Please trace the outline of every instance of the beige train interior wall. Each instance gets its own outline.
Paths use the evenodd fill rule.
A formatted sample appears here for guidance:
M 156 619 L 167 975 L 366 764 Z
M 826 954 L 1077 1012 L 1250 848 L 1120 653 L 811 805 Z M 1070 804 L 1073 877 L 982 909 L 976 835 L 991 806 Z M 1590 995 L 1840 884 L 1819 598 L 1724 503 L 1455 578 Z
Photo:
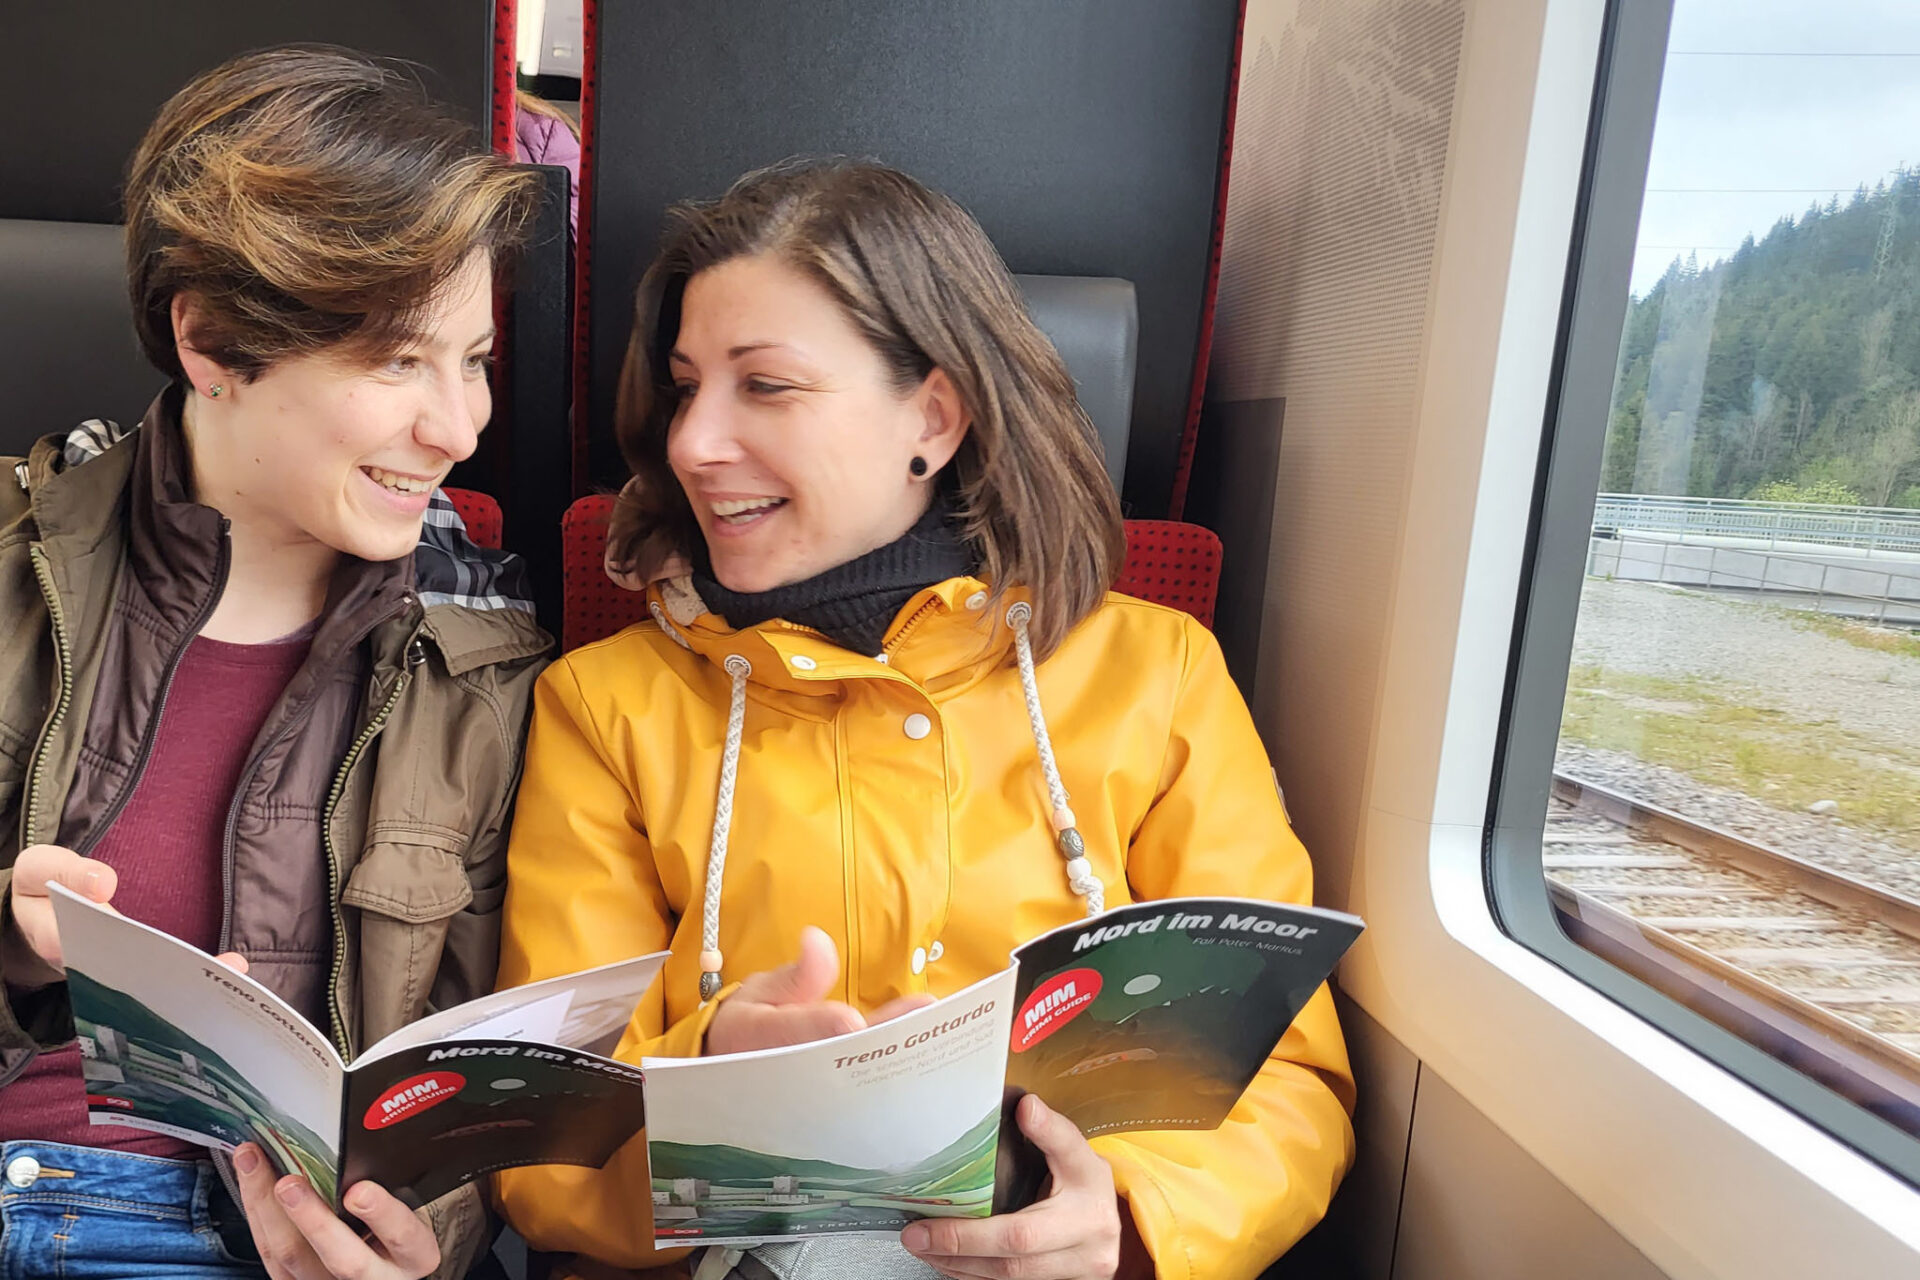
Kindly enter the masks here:
M 1496 0 L 1249 0 L 1208 399 L 1217 406 L 1284 400 L 1269 561 L 1252 703 L 1302 837 L 1315 853 L 1322 902 L 1344 907 L 1363 806 L 1421 379 L 1454 100 L 1468 22 L 1502 19 Z M 1659 1280 L 1656 1268 L 1356 1004 L 1341 1005 L 1361 1087 L 1358 1161 L 1322 1232 L 1357 1280 Z

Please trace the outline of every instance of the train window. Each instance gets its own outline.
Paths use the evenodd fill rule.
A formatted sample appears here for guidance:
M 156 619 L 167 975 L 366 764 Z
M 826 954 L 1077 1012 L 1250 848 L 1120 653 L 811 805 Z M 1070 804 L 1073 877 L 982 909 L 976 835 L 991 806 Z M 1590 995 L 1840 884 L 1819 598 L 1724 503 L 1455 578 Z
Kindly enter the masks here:
M 1674 0 L 1665 44 L 1634 28 L 1636 6 L 1616 6 L 1586 179 L 1489 846 L 1491 898 L 1506 929 L 1911 1180 L 1920 1181 L 1920 676 L 1920 212 L 1920 7 L 1861 0 L 1807 7 L 1787 0 Z M 1623 192 L 1607 182 L 1608 169 L 1645 176 Z

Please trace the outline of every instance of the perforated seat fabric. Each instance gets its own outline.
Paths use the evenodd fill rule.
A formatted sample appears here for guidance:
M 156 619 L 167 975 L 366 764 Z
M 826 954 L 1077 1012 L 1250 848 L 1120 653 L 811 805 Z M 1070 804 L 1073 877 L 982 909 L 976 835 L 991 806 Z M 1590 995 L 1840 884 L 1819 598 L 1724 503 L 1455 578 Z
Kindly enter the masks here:
M 1114 591 L 1188 612 L 1211 630 L 1213 621 L 1221 568 L 1222 542 L 1213 531 L 1196 524 L 1176 521 L 1132 520 L 1125 523 L 1127 551 Z
M 1221 544 L 1215 533 L 1200 526 L 1174 521 L 1130 521 L 1126 523 L 1128 551 L 1115 589 L 1126 594 L 1186 611 L 1211 628 L 1220 570 Z M 606 528 L 615 500 L 609 495 L 591 495 L 574 501 L 562 521 L 563 592 L 562 644 L 566 650 L 604 638 L 648 616 L 643 595 L 619 587 L 608 578 L 603 567 Z
M 565 651 L 606 637 L 648 616 L 643 596 L 615 585 L 604 572 L 604 561 L 607 527 L 614 503 L 613 496 L 595 494 L 578 499 L 569 506 L 562 519 L 562 582 L 563 590 L 562 647 Z
M 474 490 L 446 487 L 441 491 L 454 506 L 466 528 L 468 539 L 477 545 L 496 550 L 502 546 L 503 520 L 501 508 L 492 496 Z

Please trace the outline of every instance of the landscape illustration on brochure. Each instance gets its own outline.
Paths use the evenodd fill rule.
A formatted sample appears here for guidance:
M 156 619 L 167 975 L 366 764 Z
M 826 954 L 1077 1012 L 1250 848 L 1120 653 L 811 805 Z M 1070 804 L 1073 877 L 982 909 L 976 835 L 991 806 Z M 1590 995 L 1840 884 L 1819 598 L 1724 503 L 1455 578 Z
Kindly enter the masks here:
M 329 1039 L 265 987 L 179 940 L 81 898 L 52 884 L 91 1123 L 146 1129 L 228 1151 L 247 1141 L 259 1144 L 283 1173 L 300 1172 L 337 1207 L 344 1189 L 369 1178 L 416 1207 L 494 1169 L 556 1162 L 598 1167 L 645 1125 L 642 1071 L 589 1051 L 611 1049 L 666 956 L 662 952 L 500 992 L 416 1021 L 343 1064 Z
M 1046 1162 L 1012 1123 L 1014 1104 L 1031 1091 L 1091 1136 L 1132 1130 L 1218 1127 L 1282 1036 L 1364 927 L 1357 917 L 1321 909 L 1223 897 L 1136 902 L 1051 931 L 1017 949 L 1007 969 L 902 1017 L 831 1040 L 752 1053 L 623 1063 L 607 1058 L 667 955 L 662 952 L 497 993 L 414 1022 L 344 1064 L 327 1037 L 261 985 L 187 944 L 53 886 L 91 1122 L 147 1129 L 226 1150 L 252 1140 L 285 1172 L 303 1172 L 334 1204 L 349 1185 L 371 1179 L 416 1207 L 495 1169 L 550 1162 L 599 1168 L 629 1140 L 647 1143 L 656 1243 L 738 1245 L 830 1234 L 893 1233 L 920 1217 L 986 1215 L 1030 1204 L 1044 1185 Z
M 892 1233 L 922 1216 L 980 1216 L 1021 1207 L 1039 1196 L 1046 1162 L 1012 1123 L 1013 1106 L 1030 1091 L 1091 1136 L 1130 1130 L 1217 1127 L 1229 1113 L 1289 1026 L 1364 927 L 1354 916 L 1307 907 L 1223 898 L 1158 900 L 1126 906 L 1051 931 L 1016 950 L 1009 968 L 918 1011 L 833 1040 L 718 1058 L 643 1060 L 650 1118 L 647 1133 L 657 1245 L 719 1243 L 734 1246 L 822 1234 Z

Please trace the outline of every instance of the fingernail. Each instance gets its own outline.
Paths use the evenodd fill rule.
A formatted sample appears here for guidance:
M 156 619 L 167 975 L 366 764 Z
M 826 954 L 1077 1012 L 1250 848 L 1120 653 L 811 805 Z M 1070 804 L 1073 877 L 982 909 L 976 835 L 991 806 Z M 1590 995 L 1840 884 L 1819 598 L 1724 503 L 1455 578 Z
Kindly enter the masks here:
M 102 871 L 95 869 L 90 869 L 84 873 L 82 881 L 82 893 L 89 898 L 96 897 L 101 887 L 103 879 Z
M 352 1189 L 347 1198 L 347 1207 L 357 1212 L 367 1212 L 372 1210 L 376 1203 L 376 1197 L 370 1188 L 362 1186 Z
M 307 1193 L 306 1187 L 298 1178 L 289 1177 L 278 1183 L 275 1188 L 275 1195 L 285 1206 L 294 1207 L 301 1203 Z
M 234 1165 L 239 1172 L 246 1175 L 252 1175 L 259 1167 L 260 1155 L 258 1150 L 250 1145 L 244 1145 L 237 1149 L 234 1155 Z
M 909 1226 L 903 1231 L 901 1239 L 904 1248 L 911 1252 L 919 1253 L 928 1251 L 931 1244 L 930 1231 L 924 1225 L 914 1224 Z

